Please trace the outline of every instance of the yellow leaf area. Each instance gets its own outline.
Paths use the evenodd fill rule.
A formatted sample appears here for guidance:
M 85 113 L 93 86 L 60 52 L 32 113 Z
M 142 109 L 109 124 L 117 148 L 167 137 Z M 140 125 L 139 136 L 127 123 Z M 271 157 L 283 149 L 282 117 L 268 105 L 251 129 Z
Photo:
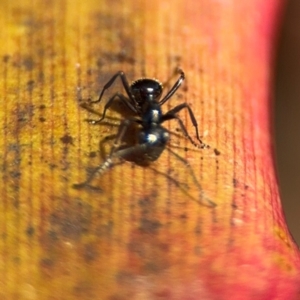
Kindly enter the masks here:
M 299 256 L 284 223 L 273 166 L 268 125 L 269 41 L 260 36 L 257 10 L 259 1 L 245 1 L 238 5 L 217 1 L 115 1 L 71 0 L 23 1 L 1 0 L 0 5 L 0 123 L 2 135 L 0 141 L 1 168 L 0 173 L 0 300 L 25 299 L 39 300 L 100 299 L 118 300 L 133 299 L 232 299 L 231 295 L 238 295 L 235 299 L 291 299 L 297 288 Z M 183 68 L 186 78 L 175 94 L 162 106 L 163 114 L 182 103 L 190 105 L 197 121 L 201 139 L 211 148 L 199 149 L 194 144 L 199 142 L 188 110 L 184 108 L 178 114 L 194 143 L 188 141 L 176 119 L 160 124 L 170 132 L 170 142 L 159 158 L 146 166 L 138 162 L 142 153 L 132 151 L 133 160 L 114 156 L 115 165 L 101 174 L 94 174 L 90 183 L 76 189 L 74 185 L 84 182 L 106 159 L 117 135 L 121 120 L 138 116 L 118 100 L 107 111 L 106 118 L 99 124 L 88 123 L 85 119 L 98 119 L 107 101 L 116 91 L 127 95 L 119 79 L 105 92 L 101 104 L 90 104 L 99 115 L 80 106 L 90 98 L 97 99 L 104 84 L 120 70 L 124 71 L 129 82 L 144 77 L 156 78 L 164 84 L 164 96 L 179 77 L 177 67 Z M 125 132 L 121 148 L 134 147 L 141 126 L 131 127 Z M 259 47 L 253 49 L 255 39 Z

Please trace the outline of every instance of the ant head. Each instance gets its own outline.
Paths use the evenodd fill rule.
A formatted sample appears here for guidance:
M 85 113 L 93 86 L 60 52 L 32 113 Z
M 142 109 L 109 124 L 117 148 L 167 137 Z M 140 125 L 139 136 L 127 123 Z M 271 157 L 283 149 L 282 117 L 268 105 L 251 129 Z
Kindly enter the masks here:
M 144 101 L 155 101 L 159 100 L 163 90 L 163 88 L 162 84 L 158 81 L 154 79 L 149 79 L 143 78 L 133 82 L 131 85 L 131 91 L 134 97 L 139 104 L 142 104 L 146 102 Z

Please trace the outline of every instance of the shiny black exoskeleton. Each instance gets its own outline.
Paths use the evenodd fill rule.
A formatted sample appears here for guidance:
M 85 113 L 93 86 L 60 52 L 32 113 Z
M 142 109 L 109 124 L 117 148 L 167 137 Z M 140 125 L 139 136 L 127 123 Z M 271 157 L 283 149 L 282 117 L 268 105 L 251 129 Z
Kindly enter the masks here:
M 180 86 L 185 78 L 184 72 L 179 70 L 180 76 L 168 93 L 161 99 L 163 88 L 162 84 L 155 79 L 142 78 L 135 81 L 130 85 L 127 80 L 126 75 L 121 71 L 115 74 L 104 86 L 97 101 L 89 101 L 89 105 L 82 104 L 83 107 L 92 112 L 96 112 L 91 109 L 91 104 L 100 102 L 104 93 L 114 82 L 119 76 L 123 84 L 127 97 L 119 93 L 114 94 L 106 103 L 101 118 L 97 120 L 87 120 L 92 124 L 96 124 L 102 121 L 105 117 L 107 109 L 111 106 L 115 99 L 119 98 L 134 114 L 134 117 L 127 118 L 121 122 L 115 141 L 109 154 L 105 161 L 92 172 L 85 182 L 76 185 L 75 187 L 81 187 L 90 183 L 96 173 L 102 174 L 114 165 L 116 159 L 125 158 L 129 156 L 134 156 L 142 160 L 150 162 L 157 160 L 166 147 L 169 137 L 169 131 L 161 125 L 166 121 L 176 119 L 185 137 L 189 139 L 193 145 L 199 148 L 205 148 L 206 146 L 201 140 L 199 136 L 197 123 L 190 106 L 186 103 L 179 104 L 164 114 L 162 112 L 162 105 L 168 101 L 174 94 Z M 137 144 L 126 148 L 120 148 L 130 126 L 135 123 L 140 129 L 140 130 Z M 196 137 L 199 143 L 194 142 L 188 133 L 181 119 L 177 114 L 183 109 L 187 109 L 193 125 L 195 129 Z M 172 153 L 189 168 L 196 183 L 200 190 L 201 188 L 188 162 L 172 151 L 173 150 L 167 149 Z

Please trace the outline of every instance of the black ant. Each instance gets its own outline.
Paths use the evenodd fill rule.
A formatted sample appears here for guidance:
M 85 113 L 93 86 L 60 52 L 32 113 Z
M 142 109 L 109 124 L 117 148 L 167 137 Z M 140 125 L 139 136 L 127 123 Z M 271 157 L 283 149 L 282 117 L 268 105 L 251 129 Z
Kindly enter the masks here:
M 201 149 L 210 147 L 203 143 L 199 136 L 197 122 L 191 108 L 186 102 L 178 105 L 163 115 L 161 106 L 171 98 L 181 85 L 186 76 L 181 69 L 179 71 L 180 75 L 178 79 L 166 95 L 160 100 L 163 90 L 162 84 L 156 79 L 143 78 L 135 81 L 130 85 L 123 71 L 117 72 L 104 86 L 98 99 L 94 101 L 89 101 L 90 105 L 100 102 L 105 91 L 110 88 L 117 78 L 120 77 L 126 92 L 128 98 L 122 94 L 117 92 L 107 101 L 104 108 L 103 115 L 97 120 L 86 120 L 93 125 L 99 123 L 105 118 L 106 112 L 117 97 L 134 113 L 135 117 L 130 117 L 122 121 L 109 155 L 103 163 L 96 168 L 90 175 L 85 182 L 73 185 L 77 189 L 88 185 L 92 180 L 96 173 L 102 174 L 116 164 L 113 159 L 123 159 L 132 156 L 137 157 L 143 161 L 152 162 L 158 159 L 164 150 L 169 139 L 169 131 L 161 125 L 166 121 L 176 119 L 185 137 L 188 138 L 193 145 Z M 123 140 L 129 128 L 133 124 L 137 124 L 140 128 L 140 130 L 137 144 L 126 148 L 121 148 Z M 188 133 L 182 121 L 177 115 L 182 109 L 187 109 L 195 131 L 199 144 L 195 143 Z M 204 197 L 200 184 L 197 180 L 189 163 L 184 159 L 169 149 L 168 150 L 172 153 L 190 169 L 194 180 L 201 192 L 201 197 Z M 96 113 L 90 106 L 85 104 L 80 105 L 90 111 Z M 216 206 L 212 201 L 206 199 L 210 206 Z

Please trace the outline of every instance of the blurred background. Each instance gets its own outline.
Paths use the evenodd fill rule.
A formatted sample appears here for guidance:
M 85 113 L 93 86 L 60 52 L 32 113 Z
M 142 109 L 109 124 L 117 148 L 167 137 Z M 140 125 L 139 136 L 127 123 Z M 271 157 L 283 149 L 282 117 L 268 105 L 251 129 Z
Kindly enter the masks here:
M 279 43 L 277 51 L 277 59 L 275 85 L 275 132 L 277 164 L 284 210 L 290 230 L 297 243 L 300 247 L 300 0 L 289 0 L 286 9 L 280 34 Z

